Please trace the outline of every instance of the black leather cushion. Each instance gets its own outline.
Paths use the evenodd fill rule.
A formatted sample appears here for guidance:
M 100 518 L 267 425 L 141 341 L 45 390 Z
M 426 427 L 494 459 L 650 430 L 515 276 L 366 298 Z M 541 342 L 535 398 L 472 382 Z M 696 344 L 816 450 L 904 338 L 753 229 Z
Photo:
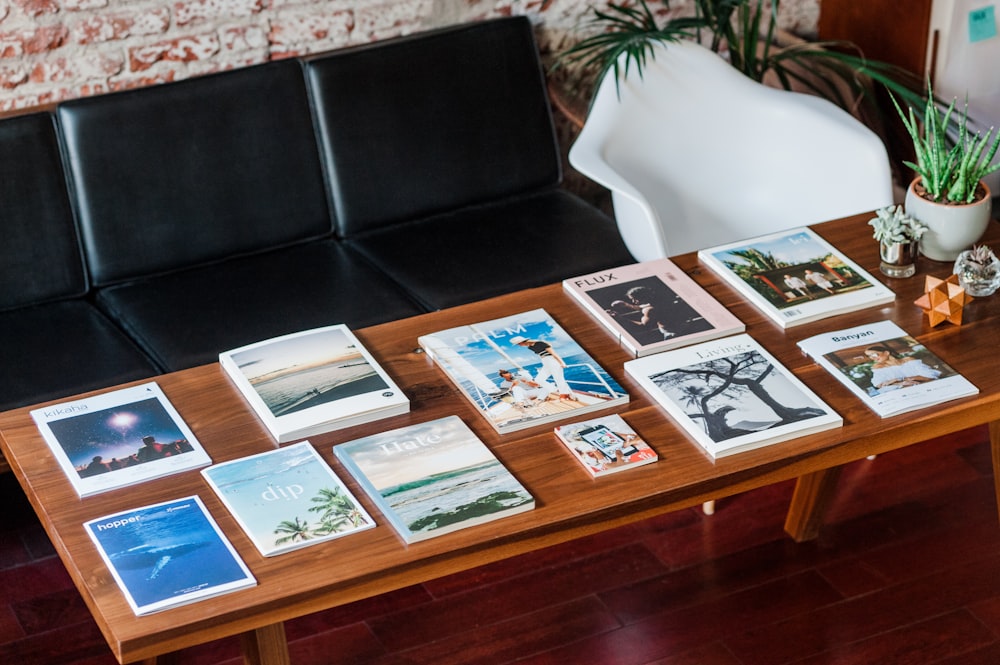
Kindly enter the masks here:
M 87 287 L 80 250 L 60 161 L 53 116 L 40 113 L 0 120 L 0 310 L 60 298 L 83 295 Z
M 619 234 L 613 220 L 570 193 L 556 190 L 485 206 L 477 206 L 353 237 L 347 242 L 409 291 L 428 309 L 440 309 L 526 288 L 557 282 L 563 279 L 607 268 L 634 262 Z
M 561 168 L 542 72 L 529 20 L 522 16 L 468 24 L 334 52 L 306 60 L 306 73 L 314 105 L 339 233 L 345 237 L 386 225 L 559 184 Z
M 116 328 L 93 306 L 78 299 L 0 312 L 0 396 L 0 410 L 19 407 L 153 376 L 158 371 L 121 332 Z
M 126 325 L 129 333 L 168 371 L 217 361 L 219 352 L 275 336 L 342 322 L 355 329 L 421 313 L 419 309 L 396 286 L 332 238 L 152 278 L 109 287 L 98 292 L 98 303 Z
M 68 101 L 57 107 L 78 200 L 80 223 L 93 282 L 100 285 L 251 252 L 333 231 L 301 68 L 297 61 L 287 60 L 141 89 Z

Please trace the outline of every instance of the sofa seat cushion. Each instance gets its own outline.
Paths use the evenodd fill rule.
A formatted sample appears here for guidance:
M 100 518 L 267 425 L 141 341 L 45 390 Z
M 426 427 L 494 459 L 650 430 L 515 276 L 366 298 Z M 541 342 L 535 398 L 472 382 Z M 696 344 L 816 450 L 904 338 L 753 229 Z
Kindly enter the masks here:
M 614 221 L 577 197 L 563 190 L 551 191 L 488 205 L 476 206 L 352 237 L 347 243 L 394 279 L 427 309 L 436 310 L 519 290 L 557 282 L 569 277 L 634 262 L 624 245 Z
M 275 336 L 341 322 L 355 329 L 421 313 L 417 306 L 394 284 L 332 238 L 109 287 L 98 291 L 97 302 L 135 338 L 145 351 L 169 371 L 217 361 L 220 352 Z
M 120 330 L 115 327 L 97 308 L 82 300 L 69 300 L 0 312 L 0 386 L 0 411 L 112 386 L 128 381 L 147 378 L 158 373 L 157 369 Z

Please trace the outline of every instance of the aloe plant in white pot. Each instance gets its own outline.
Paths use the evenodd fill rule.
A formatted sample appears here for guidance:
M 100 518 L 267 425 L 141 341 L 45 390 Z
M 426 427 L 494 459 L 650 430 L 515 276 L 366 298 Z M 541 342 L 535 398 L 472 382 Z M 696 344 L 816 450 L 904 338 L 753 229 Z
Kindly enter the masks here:
M 968 126 L 968 104 L 964 106 L 956 124 L 952 119 L 957 104 L 954 99 L 942 114 L 929 86 L 922 124 L 918 123 L 914 109 L 910 106 L 906 115 L 893 97 L 893 102 L 913 143 L 916 162 L 904 161 L 917 175 L 910 184 L 905 197 L 905 211 L 927 226 L 929 230 L 920 238 L 920 253 L 931 259 L 939 261 L 954 261 L 961 252 L 973 246 L 983 235 L 991 217 L 991 193 L 982 178 L 999 169 L 1000 164 L 991 164 L 1000 144 L 1000 132 L 993 136 L 993 127 L 984 135 L 972 132 Z M 948 134 L 949 127 L 955 127 L 957 132 L 953 139 Z

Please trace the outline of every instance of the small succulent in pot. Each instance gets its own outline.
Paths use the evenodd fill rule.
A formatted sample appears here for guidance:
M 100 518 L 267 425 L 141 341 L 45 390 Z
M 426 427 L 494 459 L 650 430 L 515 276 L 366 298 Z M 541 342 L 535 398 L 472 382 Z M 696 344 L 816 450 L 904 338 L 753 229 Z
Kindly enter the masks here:
M 903 205 L 892 205 L 875 211 L 876 217 L 871 219 L 868 224 L 873 227 L 873 237 L 882 244 L 897 244 L 913 242 L 919 240 L 926 230 L 926 226 L 918 220 L 906 214 Z

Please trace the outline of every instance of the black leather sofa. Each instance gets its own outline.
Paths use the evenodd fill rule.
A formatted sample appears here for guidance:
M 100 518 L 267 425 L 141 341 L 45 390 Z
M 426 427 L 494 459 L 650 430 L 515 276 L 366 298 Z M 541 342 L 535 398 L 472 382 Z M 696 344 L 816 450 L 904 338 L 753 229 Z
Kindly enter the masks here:
M 464 25 L 306 58 L 283 60 L 169 84 L 63 102 L 51 110 L 0 121 L 0 411 L 216 360 L 222 350 L 285 333 L 341 322 L 357 329 L 633 261 L 610 218 L 561 188 L 561 165 L 530 22 L 519 16 Z

